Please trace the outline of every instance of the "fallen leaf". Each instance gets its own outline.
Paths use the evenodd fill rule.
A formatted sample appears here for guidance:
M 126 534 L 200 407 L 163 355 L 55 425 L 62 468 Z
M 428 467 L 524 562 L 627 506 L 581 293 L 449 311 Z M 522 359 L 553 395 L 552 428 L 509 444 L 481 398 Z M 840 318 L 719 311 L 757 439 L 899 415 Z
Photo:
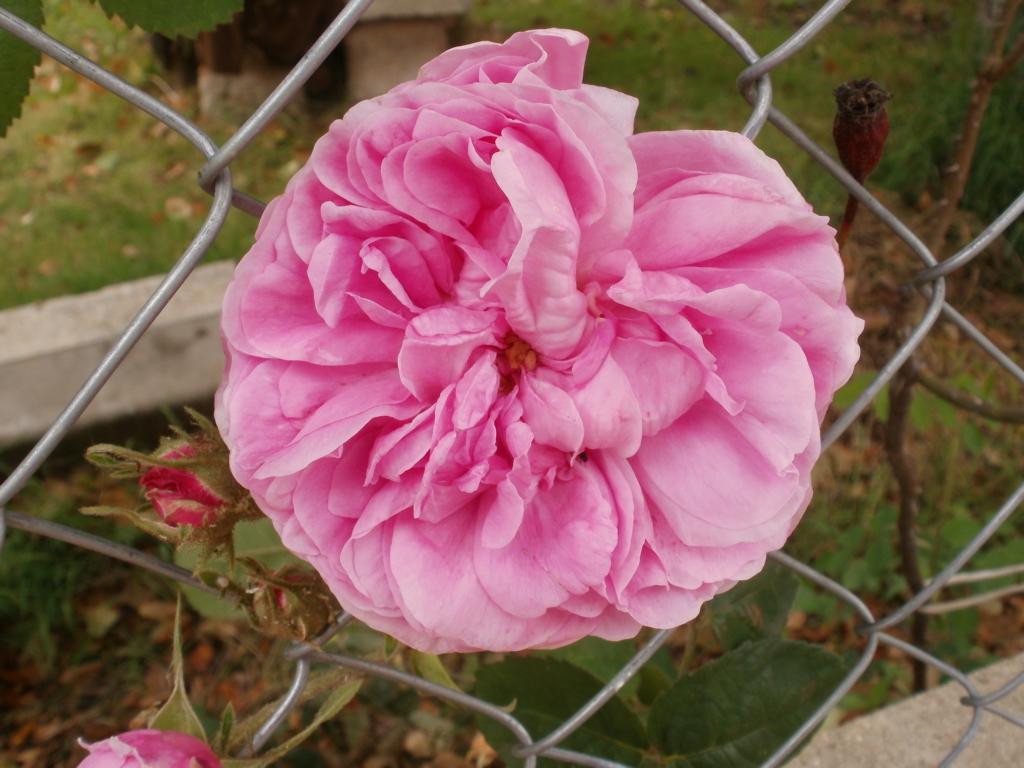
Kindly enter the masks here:
M 136 606 L 136 611 L 141 617 L 152 620 L 161 621 L 173 621 L 175 613 L 175 604 L 172 602 L 149 600 L 141 603 Z
M 75 148 L 75 154 L 81 159 L 86 162 L 90 162 L 96 159 L 103 151 L 103 145 L 97 142 L 81 142 Z
M 432 756 L 434 752 L 434 747 L 428 734 L 422 730 L 418 729 L 414 729 L 407 732 L 403 740 L 403 749 L 406 753 L 415 758 L 422 759 L 428 758 Z
M 478 731 L 474 734 L 470 747 L 465 758 L 469 761 L 477 768 L 485 768 L 493 763 L 498 757 L 497 753 L 486 740 L 482 733 Z
M 177 178 L 183 174 L 188 167 L 186 163 L 181 161 L 179 161 L 172 164 L 164 171 L 163 176 L 164 180 L 172 180 Z
M 164 210 L 168 217 L 173 220 L 183 220 L 189 218 L 192 214 L 192 206 L 187 200 L 181 197 L 168 197 L 164 205 Z
M 118 609 L 108 603 L 102 602 L 95 605 L 82 609 L 82 615 L 87 633 L 94 638 L 103 638 L 121 617 Z
M 188 655 L 187 660 L 187 667 L 197 673 L 207 670 L 214 658 L 214 649 L 210 643 L 203 641 L 196 645 Z

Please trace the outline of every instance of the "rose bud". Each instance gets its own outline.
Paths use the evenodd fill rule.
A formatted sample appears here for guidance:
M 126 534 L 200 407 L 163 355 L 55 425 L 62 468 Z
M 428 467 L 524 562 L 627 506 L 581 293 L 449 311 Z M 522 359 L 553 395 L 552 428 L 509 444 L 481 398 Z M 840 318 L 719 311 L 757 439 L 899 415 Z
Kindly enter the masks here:
M 160 766 L 164 768 L 220 768 L 221 763 L 217 757 L 203 741 L 186 734 L 149 729 L 126 732 L 93 744 L 80 743 L 90 754 L 79 764 L 77 768 L 144 768 L 148 766 Z
M 268 571 L 258 563 L 248 558 L 240 558 L 239 562 L 251 569 L 256 576 L 250 585 L 251 605 L 250 618 L 255 625 L 277 635 L 303 640 L 320 632 L 327 624 L 338 608 L 337 602 L 318 575 L 303 565 L 289 565 L 275 571 Z
M 217 494 L 191 467 L 153 466 L 142 475 L 139 482 L 144 489 L 146 498 L 163 521 L 173 526 L 184 525 L 202 527 L 214 521 L 227 503 L 226 499 Z M 182 443 L 161 451 L 156 457 L 163 461 L 187 460 L 196 457 L 196 450 L 190 443 Z
M 863 183 L 880 162 L 890 127 L 885 104 L 891 97 L 885 89 L 870 79 L 860 79 L 840 85 L 835 91 L 837 110 L 833 125 L 833 137 L 841 162 L 845 168 L 859 183 Z M 837 233 L 837 241 L 842 248 L 849 236 L 858 208 L 858 200 L 851 194 L 848 198 L 841 224 Z
M 841 160 L 844 166 L 858 182 L 863 182 L 879 163 L 889 131 L 889 119 L 884 105 L 891 97 L 887 91 L 872 80 L 862 79 L 840 85 L 835 92 L 837 111 L 833 125 L 833 137 Z

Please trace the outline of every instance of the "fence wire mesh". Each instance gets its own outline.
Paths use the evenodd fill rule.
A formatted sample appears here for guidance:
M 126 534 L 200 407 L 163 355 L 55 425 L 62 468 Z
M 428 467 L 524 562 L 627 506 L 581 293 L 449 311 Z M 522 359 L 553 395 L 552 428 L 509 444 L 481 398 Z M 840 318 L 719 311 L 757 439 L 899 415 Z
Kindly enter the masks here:
M 188 140 L 203 155 L 197 181 L 214 198 L 206 219 L 185 251 L 46 432 L 0 486 L 0 547 L 7 527 L 63 541 L 151 571 L 211 594 L 220 593 L 194 578 L 190 572 L 145 553 L 71 528 L 6 509 L 8 504 L 43 464 L 214 242 L 232 206 L 258 217 L 265 205 L 234 187 L 229 167 L 268 123 L 285 107 L 359 19 L 373 0 L 351 0 L 279 85 L 223 145 L 218 146 L 199 127 L 174 110 L 0 7 L 0 27 L 158 120 Z M 823 449 L 833 444 L 875 399 L 941 319 L 952 324 L 990 356 L 1009 375 L 1024 385 L 1024 369 L 946 301 L 945 280 L 977 257 L 1024 212 L 1024 191 L 970 243 L 939 263 L 919 236 L 860 184 L 827 152 L 773 105 L 770 75 L 838 18 L 852 0 L 826 1 L 795 33 L 767 54 L 760 55 L 730 23 L 700 0 L 679 0 L 680 5 L 716 33 L 747 64 L 736 79 L 741 93 L 753 107 L 742 133 L 754 139 L 768 122 L 799 146 L 901 239 L 922 263 L 922 270 L 909 282 L 928 298 L 925 312 L 868 386 L 822 435 Z M 890 646 L 930 666 L 963 687 L 961 703 L 971 711 L 970 723 L 940 765 L 951 765 L 974 738 L 984 717 L 996 716 L 1024 728 L 1024 719 L 1001 708 L 998 702 L 1024 683 L 1024 672 L 992 692 L 981 692 L 963 672 L 923 649 L 888 632 L 917 612 L 937 612 L 932 599 L 946 586 L 1002 576 L 1020 568 L 967 572 L 963 569 L 1024 501 L 1024 482 L 997 508 L 974 538 L 928 583 L 895 611 L 876 617 L 861 598 L 838 582 L 782 552 L 770 555 L 776 562 L 850 606 L 863 622 L 859 628 L 866 641 L 857 662 L 833 692 L 763 765 L 780 766 L 864 675 L 880 645 Z M 329 629 L 307 644 L 297 644 L 285 655 L 295 663 L 291 686 L 244 751 L 257 754 L 300 701 L 313 664 L 335 665 L 402 684 L 492 718 L 515 735 L 526 768 L 534 768 L 538 757 L 597 768 L 618 768 L 619 764 L 558 746 L 615 695 L 674 632 L 659 630 L 597 694 L 557 728 L 538 739 L 513 714 L 473 696 L 450 689 L 395 668 L 323 649 L 323 645 L 352 620 L 343 613 Z

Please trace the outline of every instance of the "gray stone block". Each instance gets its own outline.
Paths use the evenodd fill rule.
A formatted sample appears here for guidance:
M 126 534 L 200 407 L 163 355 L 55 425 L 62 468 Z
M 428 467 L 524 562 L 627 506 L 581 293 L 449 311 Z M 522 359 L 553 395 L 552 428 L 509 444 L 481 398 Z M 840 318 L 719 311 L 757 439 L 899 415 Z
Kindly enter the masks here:
M 375 0 L 360 18 L 364 21 L 383 19 L 455 17 L 470 11 L 471 0 Z
M 867 766 L 884 766 L 888 768 L 935 768 L 956 744 L 969 724 L 973 710 L 958 701 L 966 694 L 960 685 L 951 682 L 835 728 L 821 731 L 797 757 L 787 764 L 788 768 L 863 768 Z M 958 768 L 1018 768 L 1024 764 L 1024 730 L 987 712 L 983 715 L 980 729 L 970 744 L 954 763 Z M 1024 655 L 1018 655 L 973 673 L 970 678 L 982 694 L 992 692 L 1024 671 Z M 1024 713 L 1024 688 L 1019 688 L 997 703 L 998 707 L 1019 716 Z
M 160 276 L 116 285 L 91 293 L 54 299 L 0 312 L 0 447 L 36 437 L 46 430 L 115 341 L 118 335 L 160 282 Z M 215 390 L 222 372 L 223 360 L 219 337 L 220 305 L 235 265 L 219 263 L 198 267 L 83 414 L 79 426 L 207 397 Z
M 437 18 L 383 20 L 361 23 L 351 30 L 344 41 L 348 76 L 348 96 L 354 100 L 362 100 L 380 95 L 401 82 L 415 78 L 422 65 L 448 48 L 448 29 L 451 19 Z

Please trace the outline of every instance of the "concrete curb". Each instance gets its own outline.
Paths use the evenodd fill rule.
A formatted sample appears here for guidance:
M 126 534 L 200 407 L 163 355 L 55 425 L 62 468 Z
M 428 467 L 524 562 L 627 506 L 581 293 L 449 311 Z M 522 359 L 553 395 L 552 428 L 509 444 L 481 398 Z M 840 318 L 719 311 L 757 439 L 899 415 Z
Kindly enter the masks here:
M 959 684 L 952 682 L 892 705 L 839 727 L 820 732 L 798 756 L 787 764 L 787 768 L 863 768 L 867 766 L 884 766 L 888 768 L 935 768 L 956 744 L 970 723 L 973 709 L 959 703 L 965 692 Z M 963 753 L 955 761 L 956 768 L 1020 768 L 1024 763 L 1024 730 L 990 713 L 983 713 L 979 731 Z M 982 694 L 992 692 L 1024 671 L 1024 654 L 985 667 L 968 676 Z M 1007 712 L 1019 715 L 1024 714 L 1024 688 L 1019 688 L 993 705 Z
M 163 278 L 158 276 L 115 285 L 91 293 L 57 298 L 0 312 L 0 400 L 3 417 L 0 421 L 0 448 L 38 437 L 73 396 L 126 325 Z M 197 268 L 81 417 L 79 427 L 208 397 L 216 388 L 222 372 L 223 360 L 219 338 L 220 305 L 235 265 L 223 261 Z

